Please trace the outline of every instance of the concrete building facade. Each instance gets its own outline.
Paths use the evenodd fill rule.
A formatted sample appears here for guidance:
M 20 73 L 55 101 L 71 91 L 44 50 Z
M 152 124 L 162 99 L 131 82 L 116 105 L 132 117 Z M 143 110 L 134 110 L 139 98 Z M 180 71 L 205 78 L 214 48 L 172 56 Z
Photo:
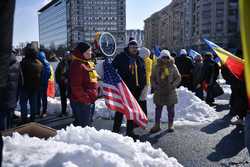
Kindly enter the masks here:
M 139 46 L 143 46 L 144 44 L 144 31 L 142 30 L 136 29 L 138 30 L 127 30 L 126 33 L 126 44 L 128 43 L 130 38 L 132 37 L 133 38 L 137 41 Z
M 158 12 L 157 12 L 145 20 L 145 25 L 144 30 L 148 37 L 145 37 L 145 42 L 150 49 L 156 44 L 156 41 L 160 41 L 160 46 L 163 48 L 167 48 L 171 50 L 178 50 L 182 48 L 192 48 L 198 50 L 202 50 L 207 49 L 207 47 L 202 40 L 203 38 L 207 38 L 213 41 L 219 45 L 227 49 L 237 48 L 241 47 L 240 44 L 239 16 L 238 11 L 238 0 L 174 0 L 167 6 Z M 152 26 L 154 23 L 156 13 L 159 17 L 159 20 L 158 39 L 155 39 L 153 39 L 153 34 L 157 33 L 152 30 Z M 154 35 L 155 38 L 158 36 L 156 35 Z
M 52 20 L 45 20 L 45 17 L 40 17 L 46 13 L 50 10 L 50 17 L 55 14 L 51 11 L 55 11 L 55 4 L 63 4 L 64 9 L 61 13 L 65 19 L 63 20 L 63 26 L 65 31 L 63 32 L 64 36 L 64 40 L 66 40 L 66 45 L 69 47 L 74 47 L 77 42 L 83 41 L 92 42 L 95 36 L 96 32 L 102 32 L 104 31 L 109 32 L 114 35 L 117 41 L 118 46 L 125 46 L 126 22 L 126 0 L 52 0 L 52 1 L 39 10 L 39 24 L 39 26 L 41 22 L 49 22 Z M 43 27 L 39 28 L 39 38 L 42 39 L 47 39 L 48 37 L 53 39 L 54 33 L 52 32 L 47 36 L 43 36 L 41 32 L 45 31 Z M 41 40 L 40 44 L 46 43 L 47 46 L 46 40 L 45 41 Z M 54 20 L 54 24 L 62 24 L 60 21 L 56 23 Z M 58 15 L 58 20 L 60 18 Z M 66 21 L 66 26 L 64 25 Z

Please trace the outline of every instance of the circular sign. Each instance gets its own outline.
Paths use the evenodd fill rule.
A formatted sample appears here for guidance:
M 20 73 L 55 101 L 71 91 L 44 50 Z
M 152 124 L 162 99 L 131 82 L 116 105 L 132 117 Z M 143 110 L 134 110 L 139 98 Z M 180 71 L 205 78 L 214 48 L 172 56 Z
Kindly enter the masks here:
M 116 43 L 115 39 L 111 33 L 107 32 L 102 32 L 99 39 L 99 46 L 102 53 L 106 56 L 113 56 L 115 54 L 116 50 Z

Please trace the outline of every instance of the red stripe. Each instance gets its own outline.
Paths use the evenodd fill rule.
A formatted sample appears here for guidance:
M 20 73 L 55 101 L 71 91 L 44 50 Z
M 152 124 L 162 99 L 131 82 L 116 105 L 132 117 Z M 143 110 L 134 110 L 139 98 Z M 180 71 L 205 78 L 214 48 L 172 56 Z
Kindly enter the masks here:
M 228 57 L 225 63 L 228 68 L 232 73 L 235 77 L 241 80 L 243 79 L 244 75 L 244 63 L 241 61 L 231 56 L 228 56 Z
M 106 104 L 109 109 L 123 113 L 126 117 L 127 119 L 128 115 L 126 114 L 129 114 L 125 111 L 127 110 L 124 110 L 124 109 L 114 105 L 112 105 L 109 103 Z
M 104 98 L 105 96 L 105 99 L 119 103 L 122 105 L 123 105 L 123 103 L 122 99 L 114 98 L 116 97 L 106 96 L 105 94 Z
M 136 120 L 136 114 L 134 110 L 137 110 L 133 107 L 131 99 L 131 94 L 128 93 L 128 89 L 126 85 L 124 84 L 126 83 L 122 83 L 122 88 L 125 95 L 125 96 L 130 108 L 131 108 L 133 116 L 133 120 Z M 129 112 L 131 111 L 129 110 L 128 110 Z

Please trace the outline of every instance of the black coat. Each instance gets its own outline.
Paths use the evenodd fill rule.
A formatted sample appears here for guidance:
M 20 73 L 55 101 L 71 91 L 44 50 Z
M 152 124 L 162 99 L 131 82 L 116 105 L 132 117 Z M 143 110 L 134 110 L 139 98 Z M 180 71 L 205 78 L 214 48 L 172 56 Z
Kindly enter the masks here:
M 181 75 L 192 75 L 192 71 L 194 67 L 193 63 L 191 58 L 186 56 L 179 56 L 175 58 L 175 63 Z
M 215 83 L 219 74 L 219 67 L 217 63 L 211 59 L 205 59 L 203 63 L 203 67 L 202 72 L 203 70 L 203 79 L 201 80 L 206 81 L 207 84 L 208 82 L 208 85 L 211 85 Z
M 118 74 L 119 74 L 128 87 L 131 92 L 138 101 L 142 91 L 146 84 L 146 74 L 144 60 L 140 57 L 138 55 L 133 57 L 129 55 L 127 47 L 126 49 L 125 47 L 124 51 L 116 56 L 112 63 L 115 69 L 117 69 Z M 136 62 L 137 67 L 138 71 L 138 78 L 139 86 L 136 85 L 136 77 L 134 73 L 133 75 L 131 68 L 131 64 L 132 62 Z
M 8 74 L 8 78 L 7 85 L 4 91 L 5 91 L 3 99 L 4 99 L 3 102 L 4 110 L 13 109 L 17 108 L 16 107 L 18 95 L 18 90 L 19 84 L 21 81 L 21 71 L 19 62 L 17 61 L 15 56 L 13 55 L 10 56 L 10 61 Z
M 24 80 L 23 86 L 24 90 L 25 90 L 30 93 L 33 93 L 39 91 L 40 87 L 41 79 L 41 75 L 43 67 L 42 63 L 37 59 L 32 57 L 25 57 L 21 62 L 21 66 L 23 77 L 23 82 Z

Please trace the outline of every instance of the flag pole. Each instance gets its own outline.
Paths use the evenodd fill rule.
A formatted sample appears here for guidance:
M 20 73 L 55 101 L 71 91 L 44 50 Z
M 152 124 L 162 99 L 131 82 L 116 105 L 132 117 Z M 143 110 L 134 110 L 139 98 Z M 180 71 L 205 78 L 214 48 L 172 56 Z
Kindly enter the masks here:
M 249 17 L 250 13 L 249 8 L 250 10 L 250 1 L 248 0 L 241 0 L 239 1 L 240 5 L 240 19 L 241 25 L 240 23 L 241 31 L 242 43 L 243 49 L 243 53 L 245 61 L 245 78 L 247 90 L 248 100 L 248 112 L 246 117 L 245 136 L 245 141 L 249 154 L 250 152 L 250 22 Z

